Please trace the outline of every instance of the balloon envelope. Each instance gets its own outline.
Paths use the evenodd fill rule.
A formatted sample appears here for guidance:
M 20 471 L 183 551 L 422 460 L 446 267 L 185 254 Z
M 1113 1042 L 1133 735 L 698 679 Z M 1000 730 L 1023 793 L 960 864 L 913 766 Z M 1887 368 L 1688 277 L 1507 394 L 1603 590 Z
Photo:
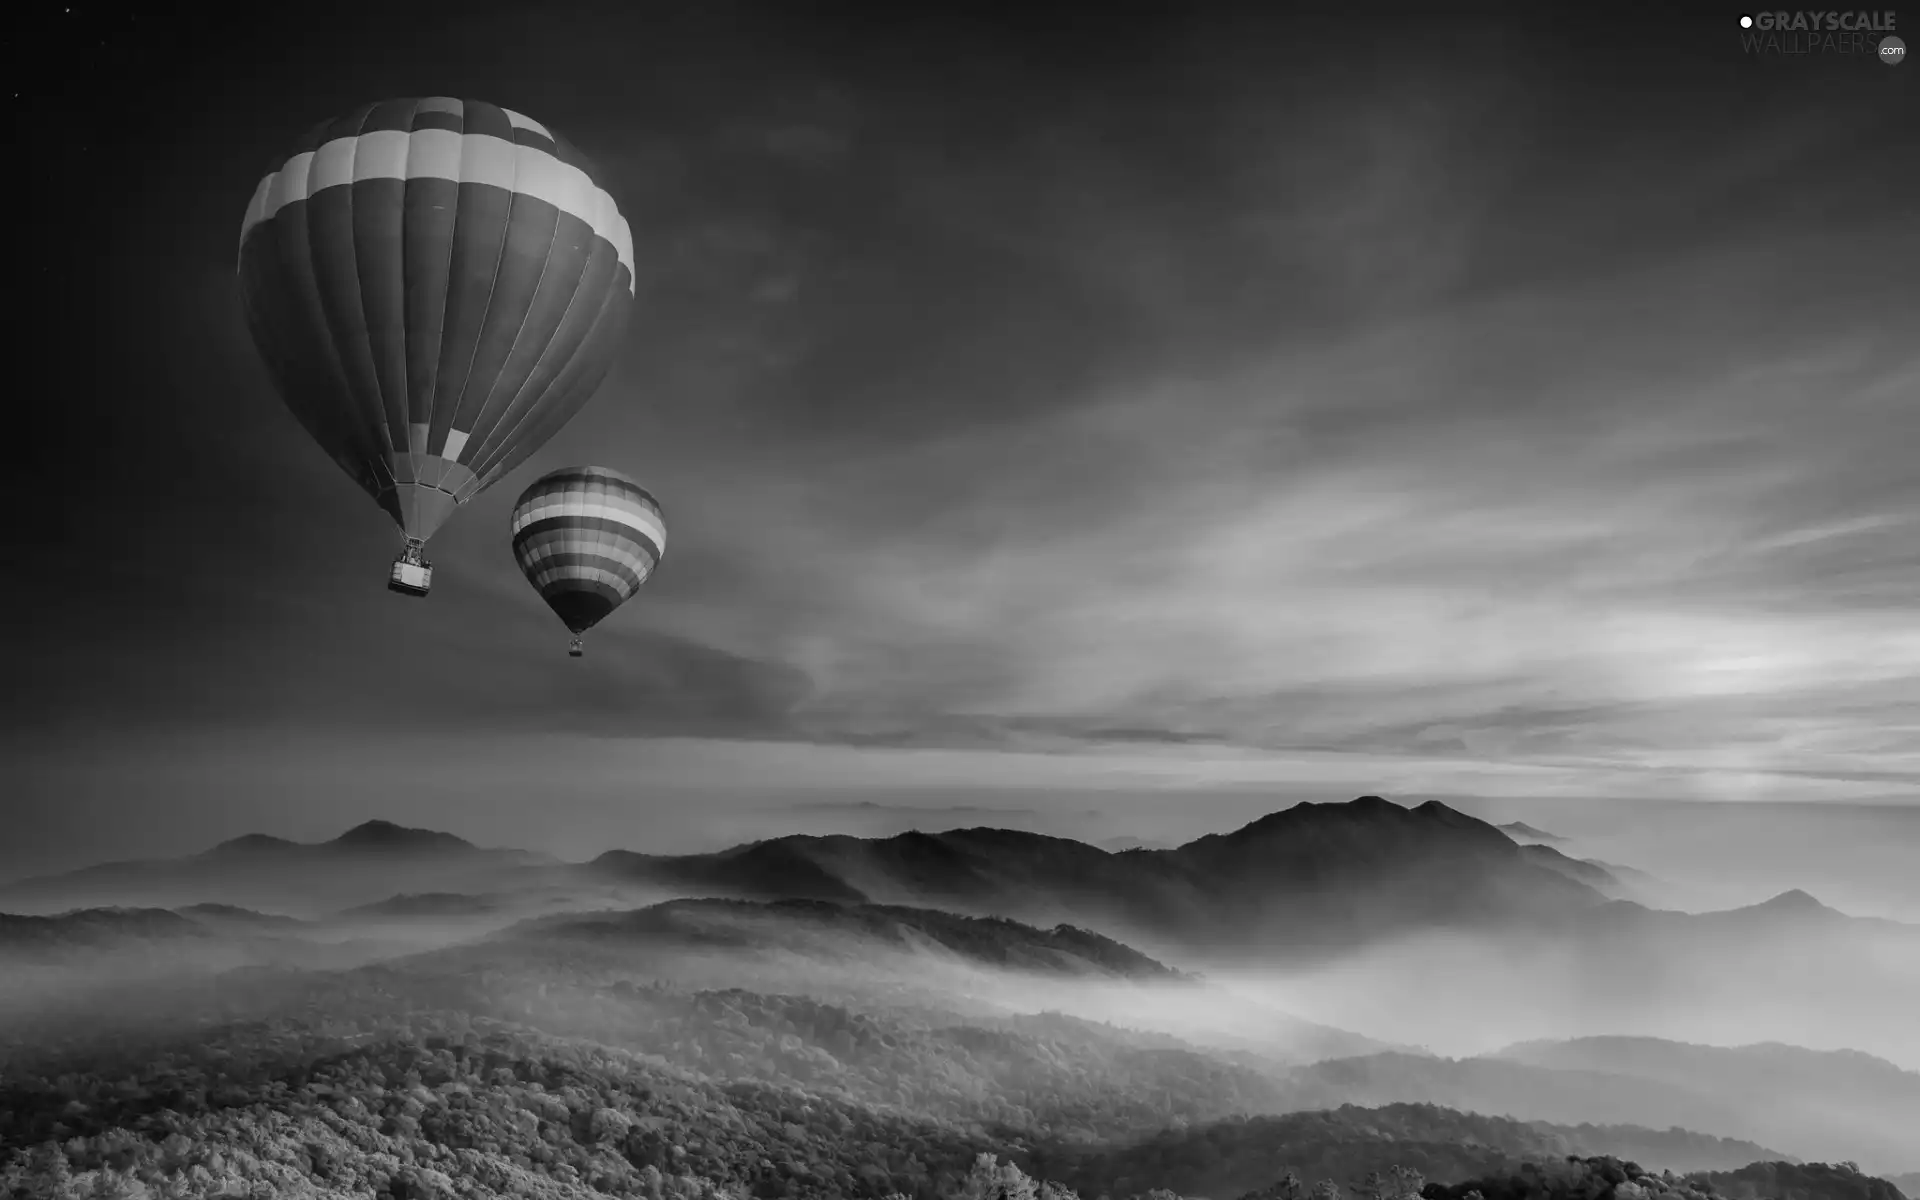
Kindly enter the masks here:
M 510 518 L 511 548 L 521 571 L 575 636 L 585 632 L 635 593 L 656 568 L 664 550 L 666 533 L 661 508 L 651 495 L 630 477 L 604 467 L 580 466 L 556 469 L 535 481 L 520 495 Z
M 242 223 L 238 270 L 248 327 L 283 399 L 321 447 L 369 493 L 413 542 L 424 541 L 462 504 L 512 469 L 559 430 L 591 396 L 610 366 L 632 305 L 633 267 L 630 231 L 595 167 L 548 127 L 510 110 L 471 100 L 429 97 L 371 103 L 313 130 L 262 179 Z

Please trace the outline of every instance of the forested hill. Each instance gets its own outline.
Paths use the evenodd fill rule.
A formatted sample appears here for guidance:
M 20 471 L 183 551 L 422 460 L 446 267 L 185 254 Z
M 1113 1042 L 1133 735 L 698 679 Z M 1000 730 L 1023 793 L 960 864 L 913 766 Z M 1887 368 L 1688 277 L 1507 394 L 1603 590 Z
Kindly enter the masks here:
M 1166 1132 L 1122 1149 L 1040 1155 L 1034 1160 L 1039 1173 L 1061 1180 L 1085 1195 L 1123 1195 L 1160 1186 L 1184 1195 L 1236 1196 L 1268 1186 L 1290 1172 L 1311 1179 L 1328 1178 L 1352 1188 L 1389 1164 L 1413 1170 L 1434 1181 L 1517 1172 L 1526 1161 L 1559 1161 L 1571 1155 L 1598 1154 L 1682 1161 L 1746 1162 L 1769 1155 L 1765 1147 L 1674 1130 L 1664 1132 L 1632 1127 L 1568 1127 L 1460 1112 L 1428 1105 L 1401 1104 L 1372 1108 L 1344 1106 L 1339 1109 L 1242 1118 Z
M 1756 1162 L 1730 1171 L 1699 1172 L 1689 1176 L 1731 1200 L 1909 1200 L 1900 1187 L 1893 1182 L 1865 1174 L 1850 1163 L 1832 1164 L 1816 1163 Z
M 1356 1184 L 1369 1172 L 1409 1163 L 1437 1178 L 1512 1170 L 1524 1157 L 1555 1157 L 1606 1135 L 1474 1116 L 1423 1106 L 1357 1109 L 1228 1123 L 1113 1151 L 1056 1149 L 1029 1127 L 938 1120 L 790 1086 L 709 1080 L 643 1055 L 544 1036 L 490 1021 L 416 1015 L 343 1033 L 291 1025 L 224 1030 L 219 1040 L 134 1048 L 92 1073 L 53 1076 L 10 1070 L 0 1088 L 0 1150 L 13 1196 L 57 1197 L 75 1173 L 97 1172 L 76 1195 L 128 1195 L 135 1181 L 189 1195 L 452 1197 L 461 1193 L 550 1197 L 708 1195 L 716 1184 L 755 1197 L 956 1196 L 979 1152 L 999 1152 L 1035 1172 L 1120 1196 L 1188 1183 L 1196 1194 L 1231 1194 L 1230 1183 L 1298 1170 Z
M 1093 975 L 1152 981 L 1174 981 L 1188 977 L 1117 941 L 1064 923 L 1046 930 L 1002 918 L 972 917 L 904 906 L 848 905 L 816 900 L 751 901 L 677 900 L 625 913 L 568 914 L 528 921 L 505 932 L 503 938 L 601 938 L 731 950 L 785 950 L 813 954 L 858 954 L 864 950 L 888 949 L 912 952 L 935 948 L 985 966 L 1079 976 Z

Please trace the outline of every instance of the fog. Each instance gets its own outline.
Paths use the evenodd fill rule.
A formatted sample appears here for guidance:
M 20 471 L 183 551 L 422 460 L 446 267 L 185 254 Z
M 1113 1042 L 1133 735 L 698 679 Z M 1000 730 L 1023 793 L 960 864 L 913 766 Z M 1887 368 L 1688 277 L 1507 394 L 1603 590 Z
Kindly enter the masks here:
M 917 1033 L 928 1062 L 884 1071 L 987 1072 L 962 1087 L 978 1098 L 1004 1087 L 1043 1093 L 1072 1061 L 1076 1087 L 1197 1089 L 1198 1103 L 1276 1111 L 1406 1101 L 1569 1124 L 1676 1126 L 1746 1146 L 1710 1152 L 1856 1161 L 1883 1175 L 1920 1169 L 1906 1130 L 1920 1123 L 1920 1026 L 1910 1014 L 1920 983 L 1920 926 L 1862 918 L 1920 914 L 1920 809 L 1884 806 L 1531 802 L 1444 797 L 1489 822 L 1523 821 L 1555 836 L 1554 849 L 1620 869 L 1629 895 L 1705 916 L 1613 904 L 1520 934 L 1508 925 L 1396 936 L 1289 968 L 1204 958 L 1177 941 L 1106 925 L 1092 912 L 1027 913 L 1094 929 L 1180 973 L 1019 925 L 913 926 L 879 911 L 712 901 L 653 907 L 686 894 L 515 850 L 353 852 L 334 846 L 217 854 L 6 890 L 0 910 L 55 912 L 98 903 L 149 907 L 47 920 L 0 919 L 0 1054 L 150 1035 L 217 1037 L 222 1022 L 295 1020 L 342 1027 L 438 1007 L 665 1055 L 695 1071 L 755 1079 L 754 1055 L 729 1060 L 725 1032 L 663 1035 L 673 1004 L 619 987 L 814 997 Z M 662 847 L 663 823 L 600 844 L 653 852 L 793 832 L 864 835 L 998 825 L 1102 842 L 1183 841 L 1282 806 L 1269 797 L 1211 793 L 1184 805 L 1146 794 L 927 794 L 902 802 L 807 795 L 775 811 L 743 801 L 694 813 Z M 1655 1049 L 1656 1069 L 1560 1039 L 1633 1036 L 1744 1050 L 1701 1061 L 1684 1045 Z M 1878 1057 L 1784 1057 L 1757 1042 Z M 968 1030 L 994 1029 L 1016 1040 L 970 1051 Z M 797 1060 L 833 1064 L 848 1048 L 820 1044 Z M 1498 1053 L 1533 1040 L 1551 1043 L 1525 1062 Z M 1794 887 L 1813 894 L 1743 911 Z M 753 1034 L 782 1048 L 795 1033 L 773 1029 Z M 882 1070 L 857 1055 L 831 1070 Z M 1138 1053 L 1184 1053 L 1185 1068 Z
M 1920 804 L 1686 802 L 1675 803 L 1629 800 L 1446 800 L 1452 805 L 1483 819 L 1502 823 L 1517 819 L 1567 838 L 1554 847 L 1574 857 L 1599 859 L 1652 873 L 1696 911 L 1755 903 L 1790 889 L 1800 889 L 1847 913 L 1920 923 Z
M 1369 947 L 1321 969 L 1288 973 L 1231 969 L 1210 974 L 1216 983 L 1254 1002 L 1452 1057 L 1485 1053 L 1519 1041 L 1612 1034 L 1657 1037 L 1724 1047 L 1774 1041 L 1816 1049 L 1863 1051 L 1920 1072 L 1920 1024 L 1913 1020 L 1913 997 L 1920 992 L 1920 940 L 1828 931 L 1816 937 L 1794 937 L 1716 952 L 1709 936 L 1668 942 L 1504 942 L 1480 936 L 1430 935 Z
M 1774 1040 L 1819 1049 L 1860 1049 L 1912 1070 L 1920 1065 L 1920 1035 L 1909 1018 L 1920 962 L 1908 929 L 1786 926 L 1759 939 L 1721 939 L 1691 923 L 1581 932 L 1562 941 L 1434 934 L 1372 946 L 1311 970 L 1216 969 L 1185 976 L 1045 950 L 1045 931 L 990 923 L 963 925 L 958 943 L 896 925 L 886 936 L 844 928 L 843 910 L 711 901 L 635 910 L 594 891 L 535 890 L 516 895 L 410 896 L 317 921 L 263 921 L 255 914 L 199 910 L 193 935 L 141 933 L 74 946 L 28 949 L 17 936 L 0 962 L 7 984 L 0 1037 L 13 1051 L 291 1016 L 328 1025 L 443 1006 L 554 1033 L 696 1056 L 702 1034 L 628 986 L 814 997 L 939 1037 L 940 1029 L 991 1028 L 1039 1038 L 1031 1063 L 1001 1045 L 969 1068 L 1041 1090 L 1063 1054 L 1083 1083 L 1122 1062 L 1134 1088 L 1157 1059 L 1081 1060 L 1086 1043 L 1217 1056 L 1215 1067 L 1265 1088 L 1262 1111 L 1413 1101 L 1563 1123 L 1674 1125 L 1808 1159 L 1853 1159 L 1881 1172 L 1920 1169 L 1903 1133 L 1920 1115 L 1920 1078 L 1863 1060 L 1712 1062 L 1667 1076 L 1608 1061 L 1605 1068 L 1471 1059 L 1529 1040 L 1626 1033 L 1727 1047 Z M 708 1055 L 700 1069 L 748 1079 L 755 1059 Z M 823 1063 L 851 1051 L 822 1045 Z M 1765 1088 L 1739 1083 L 1759 1069 Z M 764 1033 L 786 1048 L 792 1032 Z M 1060 1019 L 1098 1023 L 1078 1032 Z

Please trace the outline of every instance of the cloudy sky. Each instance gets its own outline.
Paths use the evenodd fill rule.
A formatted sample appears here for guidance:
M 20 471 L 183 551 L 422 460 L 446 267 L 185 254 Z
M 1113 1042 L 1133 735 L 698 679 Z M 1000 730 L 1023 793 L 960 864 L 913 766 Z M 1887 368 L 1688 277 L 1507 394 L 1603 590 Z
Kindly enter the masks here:
M 0 873 L 259 829 L 323 835 L 374 811 L 540 844 L 564 810 L 626 820 L 720 794 L 774 806 L 801 795 L 1209 791 L 1841 800 L 1919 796 L 1920 314 L 1916 71 L 1855 59 L 1743 59 L 1731 11 L 1690 22 L 1286 19 L 1231 6 L 1122 4 L 1100 28 L 827 5 L 813 20 L 733 3 L 646 3 L 398 18 L 390 6 L 296 30 L 92 22 L 45 41 L 58 75 L 11 102 L 48 184 L 26 361 L 36 383 L 7 616 L 12 839 Z M 604 165 L 635 232 L 639 306 L 625 352 L 594 402 L 524 467 L 464 509 L 434 541 L 435 594 L 417 603 L 383 590 L 392 527 L 276 401 L 239 318 L 233 272 L 239 216 L 276 151 L 315 121 L 375 97 L 436 93 L 492 99 L 561 129 Z M 583 661 L 511 563 L 504 526 L 513 496 L 542 470 L 584 461 L 629 471 L 662 497 L 671 533 L 667 562 L 642 595 L 595 631 Z

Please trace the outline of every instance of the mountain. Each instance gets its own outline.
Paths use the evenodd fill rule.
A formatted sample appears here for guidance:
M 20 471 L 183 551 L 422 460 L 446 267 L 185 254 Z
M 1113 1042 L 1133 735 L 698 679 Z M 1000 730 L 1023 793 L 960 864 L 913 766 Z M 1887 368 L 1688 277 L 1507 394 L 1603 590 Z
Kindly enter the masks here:
M 932 910 L 876 905 L 843 905 L 825 901 L 789 900 L 768 903 L 731 900 L 678 900 L 630 912 L 557 915 L 525 922 L 506 931 L 502 937 L 619 939 L 627 943 L 735 950 L 778 950 L 787 954 L 866 958 L 883 949 L 910 953 L 932 949 L 984 966 L 1078 977 L 1102 977 L 1162 982 L 1183 981 L 1188 977 L 1123 944 L 1068 924 L 1044 930 L 1003 919 L 966 917 Z
M 1425 1186 L 1421 1194 L 1427 1200 L 1614 1200 L 1762 1200 L 1904 1200 L 1888 1182 L 1866 1176 L 1843 1165 L 1756 1162 L 1730 1171 L 1651 1172 L 1632 1159 L 1639 1156 L 1623 1154 L 1591 1157 L 1569 1157 L 1565 1162 L 1524 1164 L 1518 1172 L 1504 1172 Z
M 1565 842 L 1567 838 L 1541 830 L 1518 821 L 1499 825 L 1499 829 L 1515 839 L 1526 839 L 1532 841 L 1554 843 Z
M 1678 892 L 1670 885 L 1648 873 L 1637 869 L 1596 859 L 1574 858 L 1549 845 L 1528 843 L 1520 845 L 1522 853 L 1529 860 L 1588 886 L 1610 899 L 1631 901 L 1649 907 L 1667 907 Z
M 1755 1162 L 1733 1170 L 1694 1172 L 1687 1180 L 1707 1187 L 1717 1194 L 1733 1200 L 1901 1200 L 1908 1200 L 1903 1189 L 1893 1182 L 1856 1171 L 1846 1164 L 1793 1164 L 1778 1162 Z
M 474 845 L 450 833 L 405 827 L 382 820 L 370 820 L 347 831 L 324 845 L 341 850 L 412 853 L 461 853 L 477 850 Z
M 1605 867 L 1597 862 L 1572 858 L 1547 845 L 1523 845 L 1520 850 L 1527 860 L 1546 867 L 1611 897 L 1622 888 L 1621 880 Z
M 480 892 L 539 878 L 552 859 L 520 850 L 480 848 L 454 835 L 376 820 L 361 824 L 326 842 L 302 843 L 262 834 L 246 834 L 185 858 L 108 863 L 63 874 L 26 879 L 0 887 L 0 910 L 45 914 L 77 908 L 112 906 L 183 908 L 207 904 L 249 909 L 294 910 L 312 918 L 352 905 L 371 903 L 404 891 Z
M 1678 1170 L 1728 1171 L 1792 1148 L 1603 1119 L 1616 1102 L 1657 1118 L 1683 1113 L 1684 1088 L 1661 1079 L 1499 1059 L 1456 1061 L 1399 1053 L 1273 1012 L 1231 1011 L 1211 986 L 1101 932 L 920 908 L 818 900 L 703 898 L 622 911 L 553 913 L 456 945 L 347 970 L 232 970 L 62 1005 L 36 1026 L 0 1020 L 0 1184 L 34 1178 L 5 1172 L 63 1154 L 61 1170 L 140 1170 L 172 1184 L 225 1179 L 234 1193 L 380 1195 L 498 1194 L 710 1196 L 667 1177 L 718 1179 L 739 1193 L 805 1197 L 945 1194 L 978 1152 L 998 1153 L 1096 1197 L 1168 1188 L 1214 1197 L 1269 1184 L 1288 1167 L 1359 1186 L 1368 1172 L 1403 1165 L 1442 1179 L 1519 1175 L 1527 1161 L 1607 1153 Z M 338 926 L 301 923 L 283 940 L 269 915 L 203 903 L 195 913 L 101 912 L 12 920 L 22 940 L 143 944 L 170 958 L 181 947 L 304 944 Z M 1340 1098 L 1401 1088 L 1408 1082 L 1465 1102 L 1565 1103 L 1571 1121 L 1501 1119 L 1421 1105 L 1346 1106 Z M 382 900 L 353 921 L 403 921 L 490 904 L 503 893 L 408 893 Z M 1361 1043 L 1339 1061 L 1304 1065 L 1256 1047 L 1227 1048 L 1237 1018 L 1284 1043 L 1301 1027 L 1323 1047 Z M 1225 834 L 1196 857 L 1219 873 L 1258 878 L 1239 858 L 1282 848 Z M 1329 855 L 1355 839 L 1338 813 L 1308 832 Z M 1791 900 L 1759 918 L 1812 919 L 1830 937 L 1831 918 Z M 1756 1086 L 1718 1112 L 1697 1112 L 1730 1123 L 1767 1094 Z M 1128 870 L 1159 852 L 1083 850 Z M 403 865 L 484 850 L 401 851 Z M 1471 862 L 1480 854 L 1470 825 L 1454 853 Z M 312 851 L 267 846 L 262 851 L 303 863 Z M 1831 1084 L 1860 1088 L 1873 1074 L 1839 1075 Z M 1638 1057 L 1600 1047 L 1592 1055 L 1634 1063 Z
M 348 972 L 363 985 L 356 1004 L 329 996 L 324 1026 L 284 1018 L 204 1024 L 182 1034 L 149 1035 L 105 1051 L 35 1046 L 0 1065 L 0 1181 L 25 1196 L 139 1194 L 140 1188 L 196 1195 L 486 1195 L 818 1198 L 994 1195 L 964 1180 L 984 1152 L 1098 1195 L 1130 1196 L 1172 1186 L 1193 1195 L 1232 1196 L 1235 1182 L 1265 1185 L 1290 1168 L 1353 1185 L 1400 1164 L 1441 1179 L 1521 1169 L 1593 1146 L 1648 1145 L 1669 1162 L 1722 1161 L 1726 1146 L 1680 1131 L 1567 1129 L 1408 1105 L 1197 1122 L 1179 1114 L 1186 1103 L 1226 1107 L 1256 1099 L 1259 1081 L 1174 1050 L 1129 1045 L 1093 1030 L 1020 1032 L 980 1027 L 906 1027 L 789 996 L 679 995 L 624 986 L 596 990 L 602 1002 L 634 1006 L 646 1052 L 541 1032 L 529 1023 L 555 1014 L 576 1022 L 590 1010 L 542 1003 L 512 1021 L 480 1021 L 406 989 L 410 972 Z M 1165 1133 L 1094 1136 L 1153 1124 Z
M 351 920 L 372 917 L 418 918 L 425 917 L 460 917 L 490 914 L 500 910 L 500 902 L 496 897 L 459 893 L 436 892 L 432 893 L 398 894 L 381 901 L 349 908 L 338 914 L 341 919 Z
M 179 908 L 178 914 L 214 928 L 232 928 L 265 931 L 296 931 L 308 928 L 311 923 L 296 918 L 218 903 L 202 903 Z
M 1431 800 L 1411 810 L 1370 795 L 1345 804 L 1299 804 L 1227 834 L 1211 835 L 1172 849 L 1132 849 L 1116 852 L 1045 834 L 982 828 L 868 839 L 843 836 L 788 836 L 703 855 L 658 856 L 611 850 L 587 866 L 602 878 L 746 899 L 792 898 L 931 907 L 1031 921 L 1091 925 L 1150 950 L 1165 946 L 1202 959 L 1215 952 L 1313 955 L 1420 928 L 1480 925 L 1574 913 L 1604 903 L 1607 897 L 1557 869 L 1540 865 L 1497 829 Z
M 1658 934 L 1672 939 L 1675 947 L 1687 945 L 1710 949 L 1716 945 L 1753 943 L 1771 938 L 1818 944 L 1822 939 L 1846 939 L 1864 935 L 1890 939 L 1890 944 L 1920 946 L 1920 927 L 1879 917 L 1856 917 L 1829 907 L 1804 891 L 1795 888 L 1760 903 L 1732 909 L 1695 913 L 1650 908 L 1631 901 L 1614 901 L 1576 913 L 1571 923 L 1596 938 Z
M 1859 1162 L 1872 1171 L 1893 1172 L 1920 1170 L 1920 1143 L 1912 1134 L 1920 1128 L 1920 1074 L 1858 1051 L 1820 1051 L 1774 1043 L 1729 1047 L 1698 1045 L 1653 1038 L 1593 1037 L 1562 1041 L 1537 1041 L 1508 1046 L 1491 1057 L 1505 1062 L 1581 1073 L 1595 1093 L 1635 1089 L 1649 1096 L 1667 1096 L 1675 1122 L 1694 1128 L 1726 1130 L 1735 1127 L 1700 1110 L 1699 1103 L 1736 1111 L 1742 1133 L 1813 1159 Z M 1804 901 L 1789 901 L 1789 907 L 1805 909 Z M 1696 1098 L 1691 1105 L 1681 1103 L 1689 1092 Z
M 1290 1101 L 1302 1107 L 1428 1103 L 1463 1110 L 1568 1124 L 1672 1126 L 1767 1145 L 1796 1159 L 1862 1162 L 1875 1169 L 1896 1169 L 1914 1158 L 1909 1130 L 1920 1126 L 1920 1077 L 1867 1055 L 1759 1047 L 1726 1052 L 1651 1039 L 1601 1038 L 1568 1043 L 1531 1043 L 1484 1057 L 1460 1059 L 1389 1053 L 1324 1061 L 1293 1069 L 1287 1079 Z M 1659 1069 L 1633 1070 L 1643 1060 Z M 1780 1081 L 1791 1081 L 1791 1090 L 1783 1096 Z
M 1134 1030 L 1152 1030 L 1271 1069 L 1328 1057 L 1374 1053 L 1390 1046 L 1343 1029 L 1312 1022 L 1174 970 L 1122 943 L 1071 925 L 1043 929 L 1004 919 L 968 917 L 934 910 L 810 901 L 678 900 L 634 911 L 555 915 L 510 926 L 480 945 L 448 954 L 491 964 L 517 960 L 527 972 L 551 979 L 590 962 L 617 975 L 643 963 L 648 976 L 691 986 L 802 992 L 852 1002 L 882 998 L 891 1005 L 978 1015 L 1067 1011 Z M 521 957 L 501 960 L 499 947 L 513 947 Z
M 1832 1002 L 1842 978 L 1868 965 L 1880 985 L 1839 1001 L 1857 1008 L 1899 983 L 1897 963 L 1905 956 L 1920 964 L 1920 929 L 1852 918 L 1793 895 L 1736 912 L 1692 915 L 1611 898 L 1626 889 L 1608 869 L 1541 846 L 1522 847 L 1498 829 L 1432 801 L 1410 809 L 1371 796 L 1343 804 L 1302 804 L 1172 849 L 1114 851 L 1037 833 L 981 828 L 874 838 L 790 835 L 702 855 L 660 856 L 610 850 L 581 869 L 595 880 L 694 895 L 763 900 L 802 898 L 845 904 L 899 905 L 1094 929 L 1175 965 L 1206 970 L 1324 962 L 1372 944 L 1424 934 L 1475 937 L 1490 969 L 1511 976 L 1517 962 L 1581 951 L 1583 975 L 1548 978 L 1572 1009 L 1604 996 L 1648 1017 L 1686 990 L 1677 976 L 1650 986 L 1643 978 L 1647 961 L 1695 961 L 1713 988 L 1784 988 L 1822 1005 Z M 1813 955 L 1826 973 L 1811 977 L 1790 964 L 1790 955 Z
M 612 849 L 587 863 L 567 864 L 518 850 L 480 848 L 454 835 L 373 820 L 320 844 L 250 834 L 185 859 L 113 864 L 0 887 L 0 910 L 41 913 L 111 904 L 174 908 L 217 903 L 315 918 L 358 907 L 357 918 L 393 917 L 395 895 L 485 895 L 498 898 L 503 916 L 529 915 L 534 908 L 627 907 L 677 896 L 891 905 L 1091 929 L 1182 967 L 1325 962 L 1367 945 L 1430 932 L 1582 943 L 1603 963 L 1614 957 L 1696 950 L 1723 958 L 1730 948 L 1758 956 L 1777 939 L 1820 944 L 1819 922 L 1833 922 L 1823 952 L 1830 960 L 1868 926 L 1796 893 L 1730 915 L 1666 912 L 1621 899 L 1620 877 L 1599 864 L 1570 858 L 1547 846 L 1519 846 L 1503 831 L 1432 800 L 1411 809 L 1370 795 L 1345 803 L 1300 803 L 1236 829 L 1169 848 L 1106 849 L 1039 833 L 983 827 L 880 837 L 790 835 L 703 854 L 659 855 Z M 1898 939 L 1920 931 L 1882 922 L 1875 935 Z
M 1688 1169 L 1694 1164 L 1737 1165 L 1768 1155 L 1763 1147 L 1706 1137 L 1681 1130 L 1589 1126 L 1574 1128 L 1459 1112 L 1426 1105 L 1398 1104 L 1256 1116 L 1172 1130 L 1123 1148 L 1034 1157 L 1035 1173 L 1061 1180 L 1085 1196 L 1123 1196 L 1162 1186 L 1184 1196 L 1232 1197 L 1266 1188 L 1290 1172 L 1305 1179 L 1332 1179 L 1344 1189 L 1360 1192 L 1367 1174 L 1396 1165 L 1437 1181 L 1484 1174 L 1517 1175 L 1526 1161 L 1561 1162 L 1569 1155 L 1614 1154 L 1659 1168 Z
M 127 946 L 206 936 L 206 927 L 187 917 L 164 909 L 103 907 L 70 912 L 53 916 L 28 916 L 0 913 L 0 953 L 11 959 L 56 959 L 80 952 L 116 950 Z
M 96 1004 L 149 1003 L 168 987 L 193 986 L 220 973 L 251 968 L 324 969 L 355 966 L 415 948 L 367 939 L 314 937 L 319 931 L 301 922 L 223 906 L 205 906 L 179 912 L 162 909 L 94 908 L 47 916 L 0 915 L 0 1028 L 10 1036 L 27 1037 L 45 1025 L 71 1023 Z

